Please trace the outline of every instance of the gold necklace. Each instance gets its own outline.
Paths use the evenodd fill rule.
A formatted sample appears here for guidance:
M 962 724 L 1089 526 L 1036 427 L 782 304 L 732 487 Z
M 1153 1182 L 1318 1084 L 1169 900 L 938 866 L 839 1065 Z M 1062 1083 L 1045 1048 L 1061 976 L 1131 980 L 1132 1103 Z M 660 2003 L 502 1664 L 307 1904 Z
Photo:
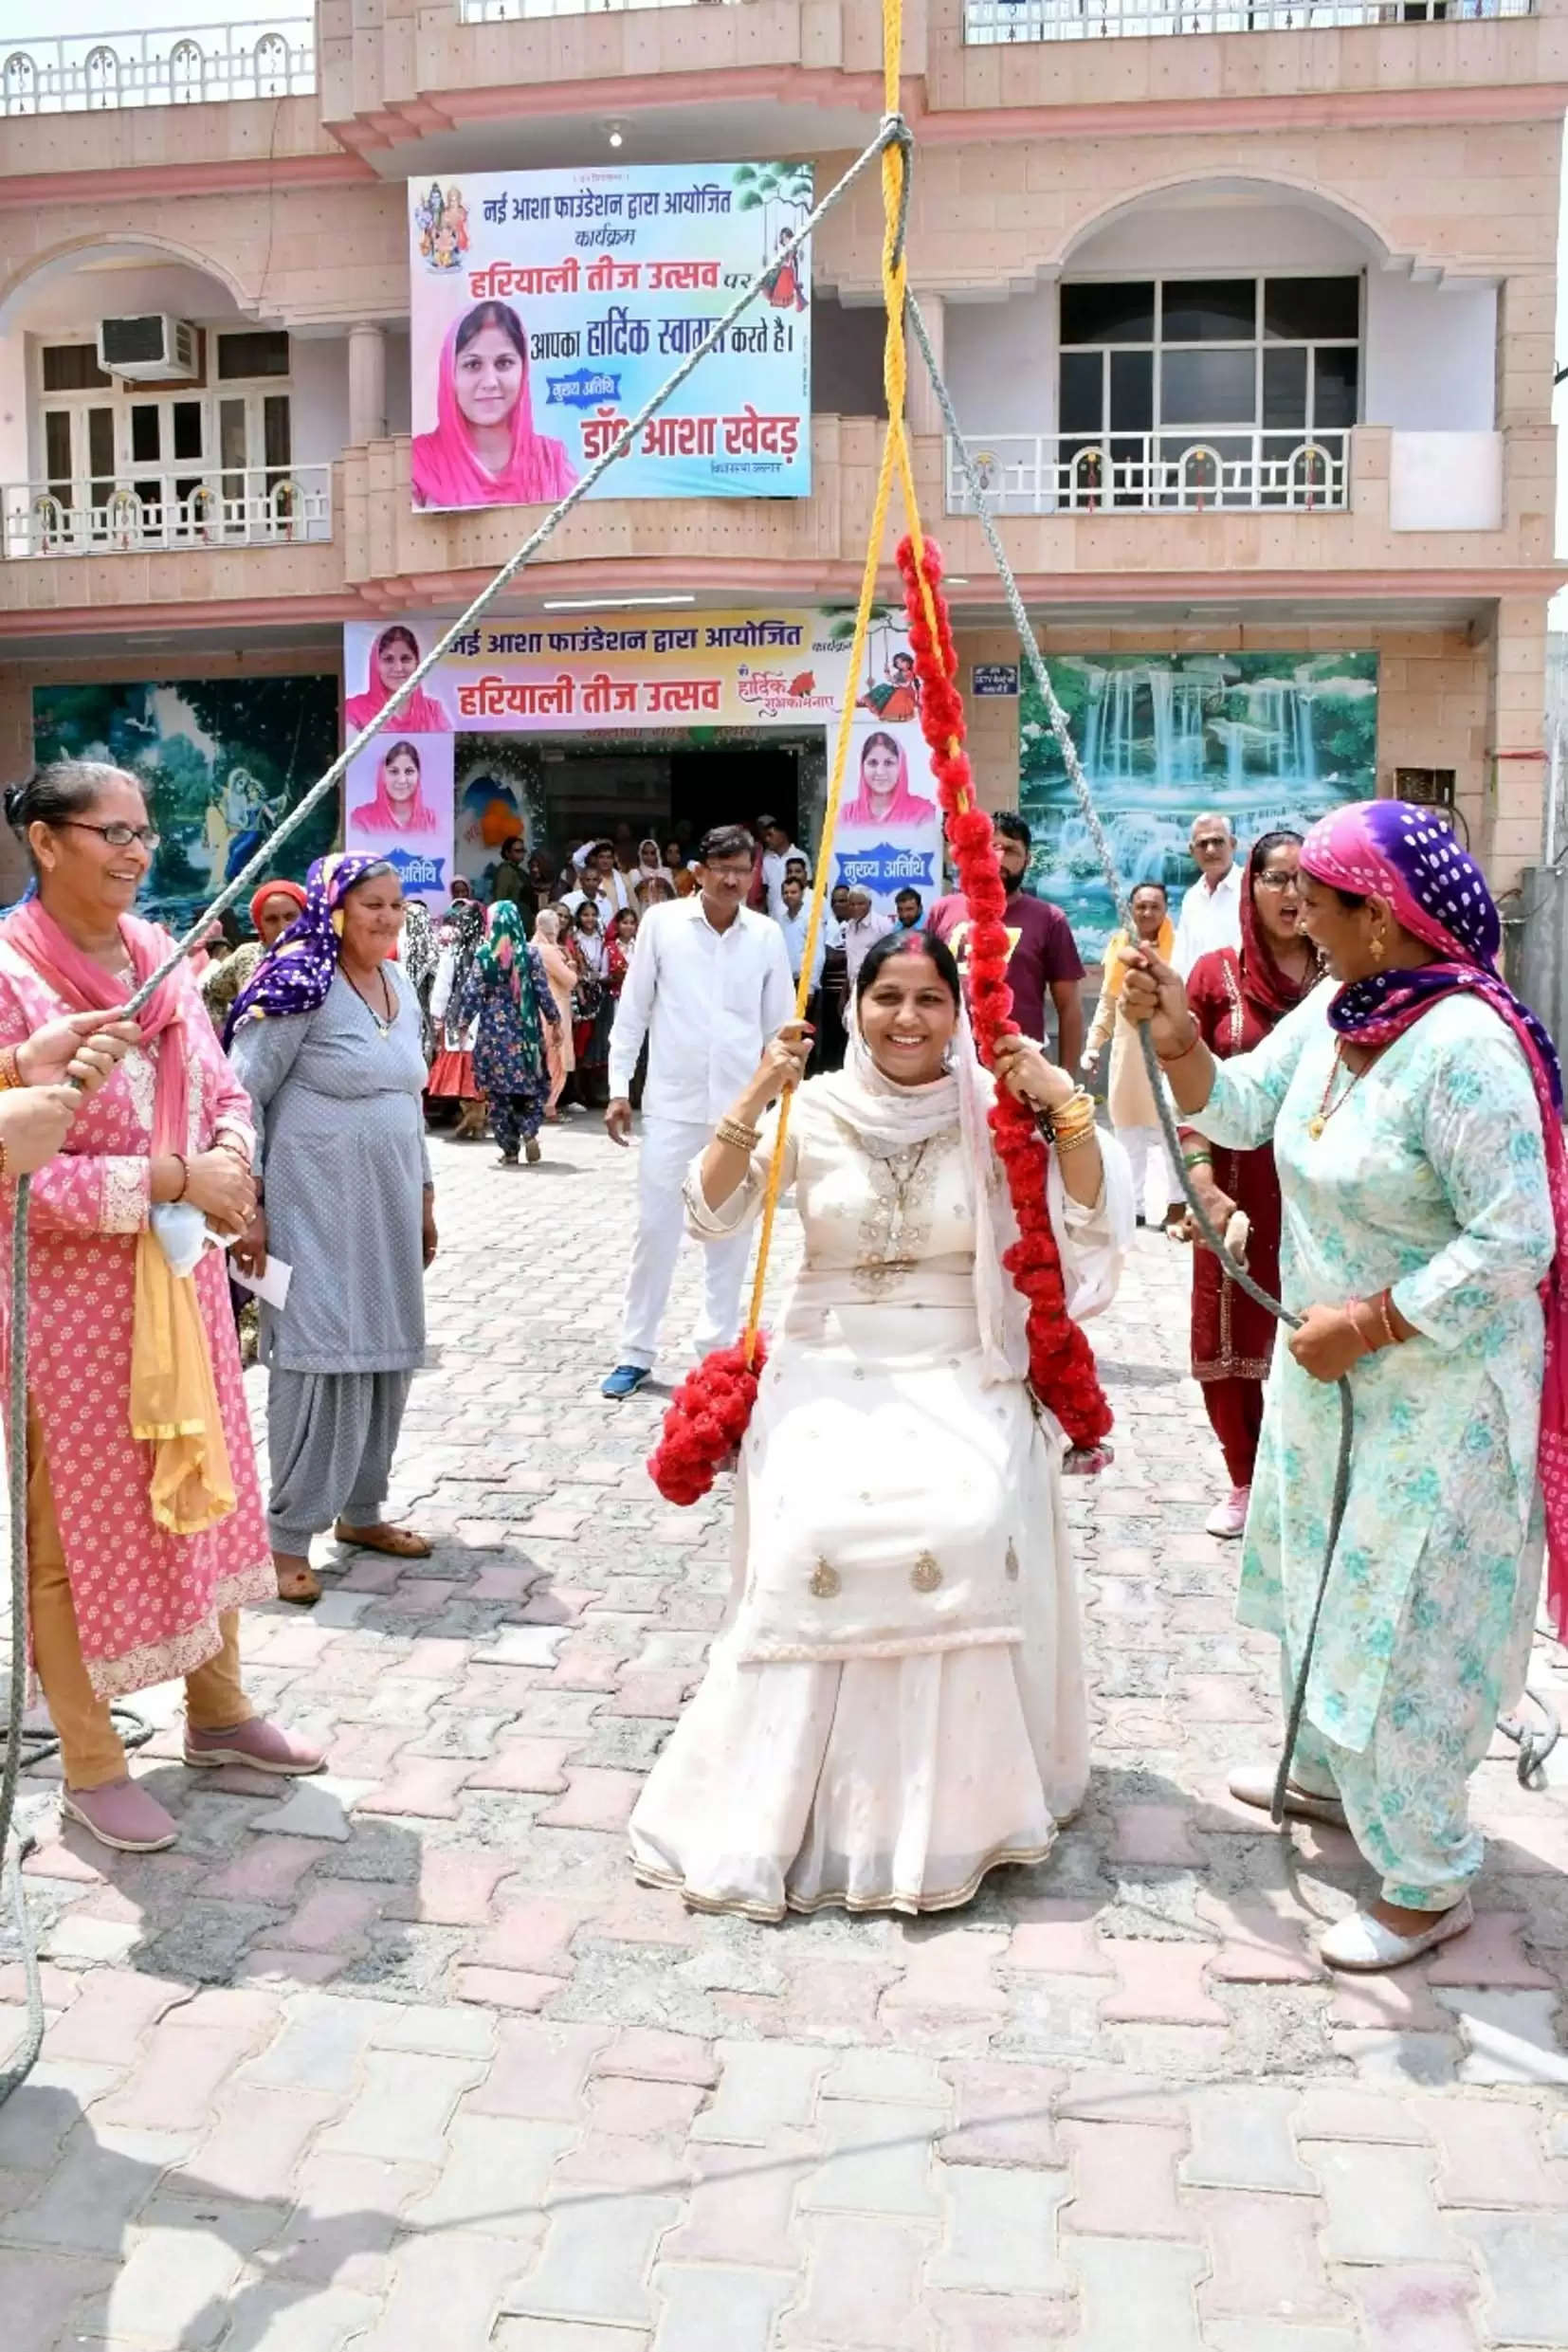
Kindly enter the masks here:
M 1351 1074 L 1349 1083 L 1340 1095 L 1331 1103 L 1330 1098 L 1342 1063 L 1342 1044 L 1337 1044 L 1326 1085 L 1317 1113 L 1307 1121 L 1307 1136 L 1314 1140 L 1321 1138 L 1328 1121 L 1349 1098 L 1371 1063 L 1365 1063 L 1360 1069 Z

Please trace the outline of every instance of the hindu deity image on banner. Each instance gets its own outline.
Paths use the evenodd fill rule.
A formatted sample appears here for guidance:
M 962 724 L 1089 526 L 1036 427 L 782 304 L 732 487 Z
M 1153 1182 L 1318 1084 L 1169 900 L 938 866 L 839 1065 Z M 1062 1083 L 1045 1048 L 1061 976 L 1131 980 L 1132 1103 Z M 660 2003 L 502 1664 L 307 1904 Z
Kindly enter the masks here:
M 762 291 L 593 493 L 617 498 L 811 495 L 810 266 L 807 249 L 768 267 L 812 207 L 811 166 L 775 162 L 692 166 L 617 164 L 542 172 L 498 173 L 409 184 L 413 501 L 430 510 L 554 502 L 568 491 L 748 283 L 769 269 Z

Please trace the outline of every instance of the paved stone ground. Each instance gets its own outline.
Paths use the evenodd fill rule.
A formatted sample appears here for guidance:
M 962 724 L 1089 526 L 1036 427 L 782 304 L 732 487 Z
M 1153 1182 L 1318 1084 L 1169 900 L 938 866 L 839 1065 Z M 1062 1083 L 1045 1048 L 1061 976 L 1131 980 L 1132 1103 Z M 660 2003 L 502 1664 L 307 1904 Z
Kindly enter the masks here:
M 44 2064 L 0 2116 L 0 2343 L 9 2352 L 222 2346 L 222 2352 L 1442 2352 L 1568 2344 L 1568 1747 L 1545 1794 L 1521 1792 L 1501 1741 L 1480 1781 L 1491 1844 L 1477 1930 L 1431 1963 L 1389 1979 L 1333 1982 L 1313 1962 L 1309 1930 L 1347 1907 L 1360 1873 L 1342 1834 L 1273 1835 L 1223 1794 L 1229 1760 L 1267 1751 L 1276 1727 L 1271 1649 L 1231 1624 L 1234 1555 L 1201 1532 L 1216 1459 L 1182 1362 L 1186 1255 L 1149 1234 L 1099 1340 L 1121 1419 L 1116 1469 L 1072 1502 L 1084 1561 L 1097 1736 L 1090 1800 L 1046 1868 L 994 1876 L 968 1911 L 918 1924 L 823 1916 L 777 1928 L 700 1918 L 629 1882 L 620 1833 L 640 1781 L 699 1671 L 726 1589 L 726 1505 L 671 1513 L 641 1471 L 663 1398 L 607 1409 L 593 1392 L 612 1346 L 635 1165 L 577 1121 L 539 1171 L 502 1176 L 487 1149 L 437 1146 L 445 1247 L 431 1287 L 436 1364 L 417 1383 L 401 1458 L 402 1496 L 440 1540 L 428 1564 L 343 1559 L 316 1615 L 259 1612 L 246 1632 L 255 1696 L 333 1739 L 333 1778 L 288 1791 L 242 1772 L 190 1776 L 177 1761 L 174 1692 L 151 1694 L 157 1737 L 137 1766 L 183 1822 L 176 1851 L 116 1864 L 54 1826 L 46 1774 L 28 1785 L 46 1824 L 27 1878 L 46 1950 L 50 2025 Z M 0 1972 L 0 2050 L 20 2027 L 16 1967 Z M 1541 1650 L 1536 1675 L 1568 1707 L 1568 1660 Z

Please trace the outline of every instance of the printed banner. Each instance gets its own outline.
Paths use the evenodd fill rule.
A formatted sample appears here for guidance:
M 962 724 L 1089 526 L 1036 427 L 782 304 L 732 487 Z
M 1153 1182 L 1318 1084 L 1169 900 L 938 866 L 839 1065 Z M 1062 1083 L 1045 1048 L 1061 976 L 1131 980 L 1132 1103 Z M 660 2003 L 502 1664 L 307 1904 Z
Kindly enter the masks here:
M 811 210 L 813 182 L 809 163 L 598 165 L 549 172 L 465 174 L 460 183 L 409 182 L 413 503 L 438 510 L 553 501 L 566 492 L 681 360 L 700 345 L 732 297 L 760 273 Z M 616 499 L 811 495 L 810 264 L 804 249 L 774 269 L 762 292 L 595 489 Z
M 457 642 L 414 699 L 413 718 L 394 718 L 388 732 L 395 741 L 407 730 L 424 758 L 425 800 L 432 804 L 430 759 L 446 738 L 446 808 L 450 818 L 452 735 L 589 736 L 717 730 L 819 727 L 830 736 L 849 688 L 850 613 L 780 609 L 736 611 L 688 611 L 482 625 Z M 918 727 L 919 689 L 903 613 L 879 611 L 869 642 L 834 857 L 833 881 L 867 887 L 878 910 L 891 914 L 900 889 L 916 889 L 925 911 L 941 887 L 939 818 L 926 748 Z M 423 614 L 408 621 L 344 626 L 345 716 L 350 726 L 365 726 L 440 632 L 440 623 Z M 375 796 L 378 762 L 367 753 L 363 783 L 351 785 L 349 811 Z M 510 830 L 513 795 L 495 794 L 495 824 Z
M 848 661 L 848 639 L 837 640 L 835 617 L 803 611 L 705 612 L 684 610 L 666 614 L 620 616 L 481 626 L 459 640 L 414 699 L 420 730 L 538 733 L 630 732 L 692 724 L 760 726 L 829 723 L 839 708 Z M 408 671 L 410 644 L 420 657 L 440 631 L 427 615 L 410 623 L 345 626 L 346 715 L 351 724 L 364 725 Z
M 831 884 L 867 890 L 876 913 L 897 920 L 906 915 L 914 924 L 922 923 L 941 887 L 939 811 L 929 772 L 927 749 L 915 721 L 888 726 L 857 719 L 832 855 Z M 920 901 L 918 908 L 897 905 L 911 893 Z
M 406 897 L 419 897 L 433 911 L 444 910 L 449 900 L 454 824 L 454 739 L 450 733 L 401 736 L 393 726 L 384 744 L 374 743 L 351 763 L 345 781 L 345 849 L 383 856 L 398 873 Z

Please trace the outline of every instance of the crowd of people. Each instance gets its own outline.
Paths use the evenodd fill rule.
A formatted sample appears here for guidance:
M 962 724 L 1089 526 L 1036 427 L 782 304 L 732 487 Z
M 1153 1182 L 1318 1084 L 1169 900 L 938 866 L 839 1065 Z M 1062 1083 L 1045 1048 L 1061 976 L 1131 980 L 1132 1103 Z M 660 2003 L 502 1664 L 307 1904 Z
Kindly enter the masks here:
M 1103 1308 L 1144 1216 L 1189 1239 L 1181 1186 L 1295 1321 L 1285 1339 L 1202 1246 L 1194 1251 L 1192 1357 L 1230 1480 L 1210 1527 L 1242 1540 L 1241 1620 L 1277 1635 L 1287 1694 L 1312 1657 L 1286 1810 L 1348 1827 L 1379 1888 L 1322 1944 L 1337 1968 L 1390 1968 L 1465 1930 L 1481 1851 L 1467 1795 L 1498 1712 L 1520 1688 L 1549 1527 L 1558 1621 L 1568 1617 L 1568 1399 L 1546 1368 L 1568 1346 L 1559 1277 L 1568 1207 L 1560 1076 L 1551 1040 L 1498 977 L 1499 918 L 1481 872 L 1433 812 L 1376 801 L 1238 847 L 1222 816 L 1194 821 L 1196 879 L 1174 917 L 1161 883 L 1139 885 L 1085 1037 L 1079 953 L 1062 912 L 1028 890 L 1029 828 L 1012 812 L 994 818 L 1017 1035 L 982 1069 L 966 1014 L 967 900 L 840 891 L 811 939 L 810 858 L 773 817 L 712 829 L 699 843 L 591 840 L 564 866 L 507 842 L 483 906 L 465 884 L 434 921 L 382 857 L 337 854 L 252 901 L 253 940 L 205 969 L 182 960 L 133 1022 L 121 1010 L 171 944 L 133 910 L 157 844 L 138 782 L 112 766 L 67 762 L 7 795 L 34 882 L 0 927 L 0 1218 L 34 1176 L 26 1457 L 35 1666 L 63 1743 L 65 1812 L 105 1845 L 141 1852 L 172 1844 L 176 1824 L 127 1770 L 111 1700 L 182 1674 L 187 1763 L 312 1774 L 321 1750 L 255 1713 L 241 1677 L 239 1612 L 246 1601 L 316 1599 L 315 1538 L 416 1560 L 430 1539 L 387 1516 L 392 1463 L 426 1337 L 424 1278 L 439 1248 L 428 1125 L 493 1133 L 504 1165 L 538 1159 L 542 1128 L 574 1101 L 625 1147 L 642 1107 L 637 1228 L 609 1399 L 649 1379 L 683 1235 L 705 1252 L 700 1352 L 732 1342 L 783 1096 L 795 1097 L 781 1174 L 802 1226 L 803 1260 L 737 1461 L 735 1607 L 631 1819 L 633 1867 L 699 1905 L 768 1918 L 826 1904 L 915 1911 L 964 1903 L 993 1867 L 1042 1859 L 1085 1789 L 1087 1722 L 1059 1427 L 1030 1385 L 1015 1204 L 989 1119 L 1001 1088 L 1025 1104 L 1044 1143 L 1046 1204 L 1070 1317 Z M 245 1407 L 233 1301 L 217 1242 L 259 1304 L 270 1463 L 264 1497 Z M 1354 1384 L 1357 1441 L 1334 1574 L 1314 1615 L 1336 1471 L 1339 1378 Z M 1238 1800 L 1267 1807 L 1274 1774 L 1262 1762 L 1231 1775 Z M 1108 1123 L 1081 1081 L 1109 1052 Z M 1177 1115 L 1180 1175 L 1166 1156 L 1160 1102 Z

